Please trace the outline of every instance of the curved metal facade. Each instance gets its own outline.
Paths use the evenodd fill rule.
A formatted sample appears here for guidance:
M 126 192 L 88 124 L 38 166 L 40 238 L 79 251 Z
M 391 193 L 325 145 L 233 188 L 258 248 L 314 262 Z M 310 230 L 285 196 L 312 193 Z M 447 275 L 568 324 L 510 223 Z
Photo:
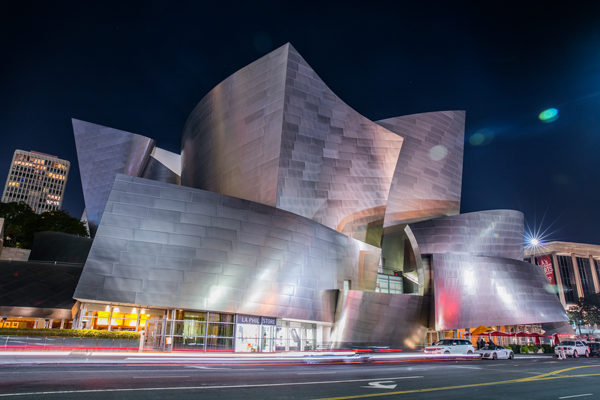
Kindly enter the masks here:
M 219 194 L 122 175 L 118 175 L 74 297 L 78 299 L 237 313 L 244 313 L 318 321 L 332 322 L 335 303 L 330 289 L 342 288 L 345 279 L 357 290 L 374 290 L 381 250 L 327 228 L 311 220 L 268 206 Z
M 501 257 L 522 261 L 524 256 L 524 218 L 522 212 L 511 210 L 490 210 L 433 219 L 412 224 L 410 227 L 418 243 L 421 254 L 446 253 L 478 256 Z
M 333 347 L 342 348 L 350 345 L 389 346 L 393 348 L 416 348 L 420 349 L 429 324 L 430 296 L 419 296 L 356 291 L 350 290 L 341 293 L 338 302 L 338 308 L 336 312 L 336 324 L 332 333 L 331 338 Z
M 563 329 L 567 317 L 554 293 L 546 291 L 547 280 L 541 268 L 523 262 L 523 214 L 502 209 L 459 215 L 466 112 L 448 111 L 418 114 L 372 122 L 338 99 L 289 43 L 229 76 L 201 100 L 190 115 L 183 130 L 181 156 L 156 148 L 153 139 L 73 119 L 86 205 L 91 227 L 99 226 L 75 294 L 75 299 L 147 306 L 236 313 L 335 323 L 332 335 L 336 347 L 346 343 L 416 347 L 422 342 L 428 327 L 441 330 L 490 325 L 545 323 Z M 419 286 L 408 287 L 414 295 L 374 293 L 379 266 L 387 273 L 397 270 Z M 353 290 L 339 291 L 348 280 Z
M 458 214 L 460 209 L 464 143 L 465 111 L 442 111 L 410 115 L 377 121 L 378 124 L 402 137 L 404 141 L 396 166 L 387 202 L 384 227 L 418 221 L 443 216 Z
M 213 89 L 194 109 L 185 125 L 182 140 L 182 184 L 188 186 L 241 198 L 276 207 L 314 220 L 333 229 L 364 240 L 367 223 L 383 218 L 390 185 L 403 139 L 359 114 L 338 98 L 323 82 L 291 45 L 287 44 L 234 74 Z
M 435 313 L 435 330 L 458 329 L 482 325 L 494 326 L 568 321 L 568 317 L 554 292 L 546 288 L 549 284 L 542 268 L 526 262 L 503 258 L 445 254 L 432 254 L 432 266 L 434 273 Z
M 154 140 L 143 136 L 79 120 L 72 119 L 73 128 L 75 139 L 85 204 L 90 231 L 93 237 L 98 226 L 108 199 L 115 177 L 119 173 L 137 177 L 142 172 L 151 153 L 156 144 Z

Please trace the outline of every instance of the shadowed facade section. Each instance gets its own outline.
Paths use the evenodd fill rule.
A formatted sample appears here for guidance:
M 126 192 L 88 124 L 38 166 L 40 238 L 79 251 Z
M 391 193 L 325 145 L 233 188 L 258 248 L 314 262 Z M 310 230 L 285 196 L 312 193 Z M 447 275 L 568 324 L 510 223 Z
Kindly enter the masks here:
M 73 317 L 71 310 L 77 302 L 72 297 L 83 269 L 82 265 L 77 266 L 51 263 L 8 261 L 0 261 L 0 315 L 5 316 L 39 317 L 44 318 L 69 319 Z
M 383 211 L 375 215 L 374 210 L 385 206 L 396 163 L 403 139 L 359 114 L 339 99 L 323 82 L 291 45 L 287 44 L 230 76 L 209 93 L 196 107 L 186 123 L 182 140 L 182 185 L 233 196 L 276 207 L 310 219 L 354 237 L 354 226 L 364 227 L 365 223 L 348 225 L 348 219 L 371 217 L 366 223 L 383 218 Z M 364 240 L 364 234 L 359 239 Z
M 374 290 L 380 254 L 379 249 L 348 237 L 308 219 L 268 206 L 224 195 L 118 174 L 75 295 L 77 299 L 154 305 L 164 307 L 227 312 L 332 322 L 335 308 L 330 290 L 342 288 L 346 279 L 359 290 Z

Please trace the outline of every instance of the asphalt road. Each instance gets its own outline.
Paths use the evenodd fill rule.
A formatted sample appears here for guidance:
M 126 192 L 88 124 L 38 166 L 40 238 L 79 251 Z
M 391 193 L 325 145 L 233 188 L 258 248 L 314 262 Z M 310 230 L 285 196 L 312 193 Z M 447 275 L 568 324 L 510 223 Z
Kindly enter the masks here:
M 450 361 L 390 362 L 346 364 L 340 363 L 303 365 L 299 364 L 197 364 L 163 365 L 141 364 L 32 364 L 4 365 L 0 367 L 0 398 L 31 399 L 296 399 L 440 399 L 461 399 L 477 397 L 491 399 L 559 399 L 600 398 L 600 359 L 573 359 L 561 360 L 545 357 L 537 359 Z

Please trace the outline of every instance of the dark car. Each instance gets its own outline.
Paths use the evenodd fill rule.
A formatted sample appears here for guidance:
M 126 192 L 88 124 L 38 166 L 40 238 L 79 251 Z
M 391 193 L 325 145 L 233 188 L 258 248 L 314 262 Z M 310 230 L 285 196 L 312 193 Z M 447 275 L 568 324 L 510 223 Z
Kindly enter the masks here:
M 600 357 L 600 342 L 588 342 L 588 346 L 590 350 L 590 356 L 595 357 L 593 356 Z

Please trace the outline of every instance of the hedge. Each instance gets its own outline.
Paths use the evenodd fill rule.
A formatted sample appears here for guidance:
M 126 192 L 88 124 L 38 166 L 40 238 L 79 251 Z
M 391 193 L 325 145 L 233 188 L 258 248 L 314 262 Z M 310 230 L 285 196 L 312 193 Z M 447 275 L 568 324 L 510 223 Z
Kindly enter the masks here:
M 553 354 L 555 346 L 552 346 L 548 344 L 536 345 L 523 346 L 516 344 L 511 344 L 506 347 L 511 348 L 515 354 L 519 353 L 524 354 L 537 353 L 541 347 L 543 353 L 549 354 L 547 353 Z
M 19 336 L 42 337 L 67 337 L 90 338 L 119 339 L 140 339 L 140 334 L 136 332 L 124 331 L 91 330 L 63 329 L 33 329 L 29 328 L 17 329 L 2 329 L 0 331 L 0 336 Z

